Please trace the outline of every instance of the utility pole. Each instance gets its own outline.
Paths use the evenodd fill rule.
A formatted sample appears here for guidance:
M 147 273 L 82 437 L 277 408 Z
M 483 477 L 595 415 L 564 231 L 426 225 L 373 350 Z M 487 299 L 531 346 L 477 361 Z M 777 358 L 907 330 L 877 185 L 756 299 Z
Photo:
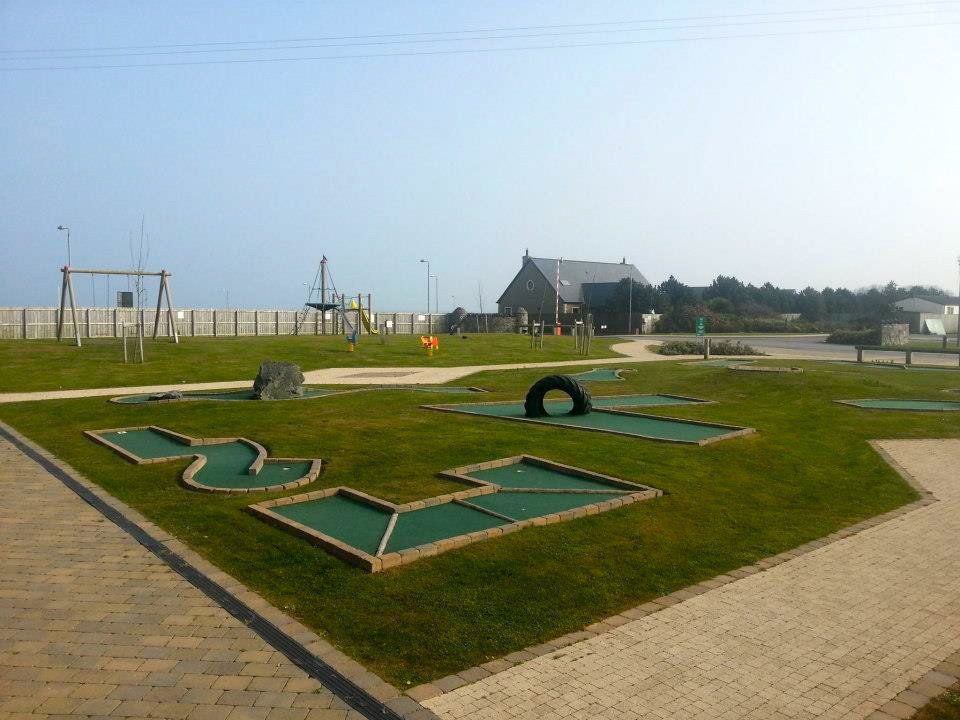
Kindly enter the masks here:
M 57 230 L 62 231 L 66 231 L 67 235 L 67 244 L 68 260 L 67 265 L 68 267 L 72 265 L 71 257 L 70 234 L 70 228 L 66 226 L 60 225 L 57 228 Z
M 560 300 L 560 265 L 562 261 L 562 258 L 557 258 L 556 269 L 555 286 L 556 290 L 555 311 L 555 335 L 561 335 L 560 328 L 559 310 Z
M 427 275 L 426 279 L 427 289 L 427 306 L 426 306 L 428 325 L 428 334 L 432 334 L 431 300 L 430 285 L 431 285 L 430 280 L 431 275 L 430 270 L 430 261 L 427 259 L 420 259 L 419 262 L 426 264 Z

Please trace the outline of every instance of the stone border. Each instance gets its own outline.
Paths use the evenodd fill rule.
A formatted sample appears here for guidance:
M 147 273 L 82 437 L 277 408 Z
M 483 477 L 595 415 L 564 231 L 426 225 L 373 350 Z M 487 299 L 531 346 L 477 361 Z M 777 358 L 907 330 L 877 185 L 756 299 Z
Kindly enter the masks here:
M 940 695 L 944 693 L 960 680 L 960 652 L 955 652 L 893 698 L 868 716 L 865 720 L 898 720 L 911 717 L 923 707 Z
M 955 412 L 960 411 L 960 401 L 952 401 L 936 399 L 894 398 L 865 398 L 857 400 L 833 400 L 834 403 L 856 408 L 861 410 L 880 411 L 909 412 Z M 958 407 L 952 408 L 907 408 L 871 407 L 856 404 L 865 400 L 885 402 L 887 401 L 896 402 L 953 402 Z
M 349 487 L 341 486 L 266 501 L 248 506 L 248 510 L 271 525 L 291 532 L 324 549 L 331 554 L 370 573 L 374 573 L 407 564 L 451 550 L 533 526 L 541 526 L 596 514 L 636 502 L 661 496 L 664 492 L 655 488 L 529 455 L 519 455 L 441 471 L 439 476 L 473 487 L 465 490 L 401 504 L 395 504 Z M 375 555 L 368 553 L 325 533 L 275 512 L 273 508 L 340 495 L 372 506 L 391 515 Z M 399 514 L 448 503 L 457 503 L 507 522 L 490 529 L 459 535 L 395 552 L 384 552 Z M 470 503 L 471 498 L 501 492 L 547 492 L 557 494 L 618 494 L 618 497 L 531 519 L 517 520 Z M 552 469 L 562 473 L 613 485 L 609 491 L 565 489 L 528 489 L 505 488 L 500 485 L 470 477 L 469 472 L 508 466 L 515 464 L 529 464 Z
M 35 462 L 100 512 L 116 514 L 107 517 L 185 579 L 196 586 L 195 578 L 216 586 L 217 593 L 211 594 L 207 588 L 197 587 L 214 602 L 233 614 L 222 602 L 225 597 L 242 606 L 242 612 L 238 619 L 271 646 L 283 652 L 272 638 L 260 633 L 257 621 L 268 623 L 290 643 L 294 643 L 312 664 L 337 674 L 340 678 L 321 677 L 310 669 L 303 668 L 309 675 L 319 680 L 327 690 L 350 704 L 359 699 L 366 704 L 375 703 L 385 706 L 388 712 L 378 711 L 375 715 L 364 713 L 365 717 L 389 718 L 393 714 L 407 720 L 440 720 L 434 713 L 409 697 L 403 696 L 400 691 L 275 606 L 217 567 L 172 535 L 43 448 L 0 420 L 0 438 L 7 435 L 19 449 L 33 454 Z M 337 680 L 344 680 L 355 686 L 352 691 Z M 358 699 L 357 689 L 366 696 Z M 51 470 L 61 473 L 64 477 L 57 477 Z
M 196 475 L 206 464 L 206 457 L 201 453 L 193 453 L 194 460 L 184 471 L 179 479 L 181 484 L 190 489 L 202 492 L 231 495 L 294 489 L 308 484 L 316 480 L 323 467 L 323 461 L 319 459 L 295 458 L 271 458 L 264 447 L 254 441 L 242 437 L 228 438 L 195 438 L 158 426 L 146 426 L 89 430 L 84 431 L 84 435 L 96 442 L 108 448 L 126 460 L 137 465 L 163 463 L 181 459 L 191 454 L 153 458 L 143 458 L 104 438 L 101 434 L 135 430 L 150 430 L 169 437 L 189 447 L 194 447 L 239 442 L 249 446 L 256 452 L 256 457 L 248 470 L 248 474 L 257 475 L 265 463 L 277 464 L 310 462 L 310 466 L 305 476 L 289 482 L 274 485 L 245 488 L 233 488 L 213 486 L 200 484 L 194 479 Z
M 722 574 L 649 601 L 587 626 L 583 629 L 518 651 L 457 673 L 408 689 L 406 694 L 420 703 L 541 656 L 546 655 L 581 641 L 595 637 L 626 623 L 636 620 L 751 575 L 768 570 L 781 564 L 938 501 L 934 495 L 928 491 L 902 466 L 879 445 L 879 441 L 869 441 L 869 445 L 897 472 L 906 483 L 920 495 L 919 499 L 895 509 L 841 529 L 822 538 L 805 543 L 793 549 L 760 560 L 752 564 Z M 936 695 L 950 686 L 943 684 L 948 674 L 937 671 L 942 677 L 929 682 L 937 686 Z M 875 720 L 888 720 L 892 717 L 910 717 L 906 715 L 893 716 L 886 714 L 871 716 Z M 928 692 L 933 690 L 927 685 L 922 685 Z M 928 694 L 927 699 L 935 695 Z
M 731 431 L 711 438 L 706 438 L 699 440 L 687 440 L 671 438 L 662 438 L 636 433 L 555 422 L 549 422 L 538 418 L 494 416 L 462 409 L 463 405 L 503 405 L 518 404 L 512 401 L 493 401 L 493 402 L 428 405 L 421 405 L 420 408 L 443 412 L 470 415 L 499 420 L 523 422 L 616 435 L 667 443 L 702 446 L 725 440 L 756 433 L 756 429 L 749 427 L 739 426 L 723 423 L 688 419 L 609 408 L 594 408 L 591 412 L 670 421 L 684 424 L 725 429 Z M 656 393 L 661 396 L 693 401 L 697 404 L 715 404 L 715 401 L 705 400 L 677 395 Z M 634 395 L 600 396 L 605 398 L 616 397 L 633 397 Z

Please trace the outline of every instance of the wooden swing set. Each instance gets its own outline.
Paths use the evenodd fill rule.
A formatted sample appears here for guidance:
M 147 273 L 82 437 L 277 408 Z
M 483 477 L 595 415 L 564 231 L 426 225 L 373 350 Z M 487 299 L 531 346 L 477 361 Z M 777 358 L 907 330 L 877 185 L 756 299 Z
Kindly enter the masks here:
M 171 274 L 165 270 L 158 271 L 94 269 L 76 269 L 66 265 L 61 270 L 63 276 L 62 280 L 61 295 L 56 337 L 58 341 L 62 339 L 66 310 L 66 304 L 69 299 L 71 320 L 73 327 L 76 346 L 82 347 L 79 325 L 77 315 L 73 285 L 71 277 L 73 274 L 134 276 L 141 277 L 151 276 L 160 278 L 155 317 L 153 337 L 157 337 L 162 316 L 166 317 L 168 335 L 174 343 L 180 343 L 173 312 L 169 281 Z M 164 297 L 166 298 L 166 310 L 162 309 Z M 141 322 L 138 317 L 138 327 Z

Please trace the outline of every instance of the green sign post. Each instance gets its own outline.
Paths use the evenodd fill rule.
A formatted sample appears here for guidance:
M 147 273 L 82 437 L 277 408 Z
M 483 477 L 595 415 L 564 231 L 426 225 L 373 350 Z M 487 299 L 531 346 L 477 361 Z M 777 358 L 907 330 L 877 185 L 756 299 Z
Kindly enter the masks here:
M 701 337 L 705 335 L 705 330 L 706 324 L 705 317 L 699 315 L 696 319 L 695 329 L 696 327 L 696 336 Z

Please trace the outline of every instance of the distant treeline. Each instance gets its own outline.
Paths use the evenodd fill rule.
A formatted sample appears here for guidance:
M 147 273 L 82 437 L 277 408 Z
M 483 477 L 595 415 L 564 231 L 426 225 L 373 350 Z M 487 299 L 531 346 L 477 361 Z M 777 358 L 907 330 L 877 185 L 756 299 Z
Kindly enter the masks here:
M 779 288 L 768 282 L 760 286 L 743 283 L 736 278 L 720 275 L 707 288 L 694 288 L 686 285 L 672 276 L 659 285 L 632 284 L 632 308 L 635 313 L 653 310 L 663 316 L 656 327 L 659 332 L 693 331 L 696 317 L 705 316 L 710 332 L 792 332 L 829 331 L 839 328 L 869 328 L 896 315 L 893 302 L 916 295 L 945 295 L 941 288 L 921 286 L 902 287 L 893 282 L 854 292 L 845 288 L 825 288 L 821 291 L 809 286 L 801 291 Z M 629 305 L 630 280 L 623 280 L 601 309 L 612 312 L 624 312 Z

